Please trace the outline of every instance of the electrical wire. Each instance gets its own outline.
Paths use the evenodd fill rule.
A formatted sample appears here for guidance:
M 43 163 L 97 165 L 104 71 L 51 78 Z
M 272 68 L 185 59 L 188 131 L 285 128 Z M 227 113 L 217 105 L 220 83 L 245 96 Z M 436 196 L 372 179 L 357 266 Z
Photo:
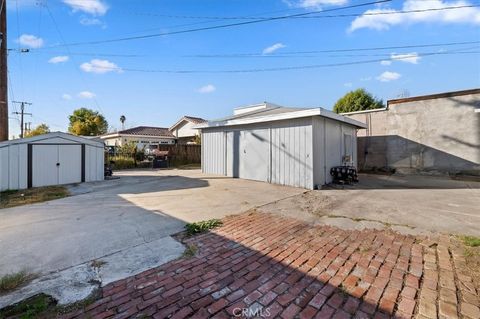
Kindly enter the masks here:
M 70 50 L 69 46 L 65 41 L 62 33 L 49 7 L 48 2 L 49 1 L 45 0 L 45 7 L 52 21 L 59 36 L 63 46 L 66 50 L 68 55 L 70 56 Z M 98 110 L 102 113 L 104 113 L 97 100 L 95 96 L 93 96 L 92 99 L 94 102 L 97 109 Z M 89 89 L 89 86 L 82 73 L 77 69 L 76 69 L 78 73 L 79 72 L 81 80 L 82 80 L 85 86 Z M 73 58 L 72 57 L 72 61 L 75 62 Z
M 274 57 L 283 57 L 300 54 L 334 53 L 364 51 L 371 51 L 392 50 L 407 49 L 422 48 L 435 47 L 452 46 L 474 44 L 479 44 L 480 41 L 466 41 L 462 42 L 436 43 L 392 46 L 376 47 L 353 48 L 337 49 L 311 50 L 305 51 L 289 51 L 285 52 L 268 54 L 254 53 L 221 54 L 201 55 L 188 55 L 184 57 L 213 58 L 228 58 L 259 57 L 263 58 Z
M 391 0 L 377 0 L 379 1 L 374 1 L 347 6 L 334 8 L 321 11 L 313 11 L 289 15 L 275 17 L 271 17 L 264 19 L 260 19 L 249 21 L 240 22 L 220 25 L 210 26 L 198 28 L 175 31 L 164 32 L 138 36 L 134 36 L 94 41 L 76 42 L 65 44 L 64 45 L 74 46 L 87 45 L 95 45 L 109 43 L 137 40 L 160 37 L 168 35 L 172 35 L 181 34 L 204 31 L 218 29 L 222 29 L 241 26 L 281 20 L 289 19 L 293 17 L 305 16 L 315 14 L 348 9 L 379 4 L 393 1 Z M 57 47 L 59 45 L 52 45 L 48 48 Z
M 296 66 L 292 66 L 268 68 L 244 69 L 220 70 L 164 70 L 146 69 L 122 68 L 123 71 L 147 73 L 157 73 L 180 74 L 221 74 L 244 73 L 258 73 L 269 72 L 284 71 L 299 70 L 312 69 L 332 67 L 347 66 L 362 64 L 368 64 L 381 62 L 387 60 L 394 61 L 411 59 L 413 57 L 409 55 L 404 57 L 398 57 L 392 58 L 391 56 L 386 59 L 376 59 L 346 62 L 325 64 L 319 64 Z M 423 57 L 439 55 L 466 54 L 479 54 L 480 51 L 466 51 L 464 52 L 430 52 L 417 54 L 418 57 Z M 114 70 L 114 68 L 104 67 L 97 67 L 101 69 Z
M 370 12 L 346 14 L 331 15 L 309 16 L 304 16 L 292 17 L 289 19 L 319 19 L 326 18 L 349 17 L 367 16 L 386 15 L 397 14 L 418 13 L 436 11 L 452 10 L 466 8 L 480 7 L 480 4 L 473 4 L 471 5 L 463 5 L 446 7 L 436 8 L 432 8 L 409 10 L 390 11 L 380 12 Z M 159 17 L 169 18 L 190 19 L 198 19 L 221 20 L 243 20 L 266 19 L 270 19 L 275 17 L 266 17 L 258 16 L 260 17 L 250 16 L 206 16 L 195 16 L 173 15 L 169 15 L 150 13 L 144 13 L 140 15 L 154 16 Z M 325 12 L 326 11 L 321 11 L 317 13 Z

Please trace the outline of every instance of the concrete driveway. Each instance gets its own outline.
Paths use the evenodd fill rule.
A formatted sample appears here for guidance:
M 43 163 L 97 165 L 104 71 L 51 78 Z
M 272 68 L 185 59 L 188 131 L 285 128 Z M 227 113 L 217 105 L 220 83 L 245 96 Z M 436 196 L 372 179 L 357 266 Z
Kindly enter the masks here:
M 373 175 L 361 174 L 359 183 L 352 186 L 344 186 L 330 187 L 317 191 L 310 191 L 288 199 L 275 202 L 262 207 L 262 211 L 270 213 L 278 213 L 320 224 L 326 224 L 348 229 L 377 228 L 377 229 L 390 228 L 401 233 L 418 234 L 441 233 L 480 236 L 480 182 L 453 180 L 443 177 L 419 176 Z
M 92 291 L 92 284 L 84 285 L 85 281 L 99 282 L 103 285 L 159 265 L 181 255 L 185 247 L 169 236 L 182 230 L 186 222 L 205 220 L 242 212 L 254 207 L 302 193 L 304 190 L 258 182 L 204 175 L 198 170 L 166 170 L 156 171 L 147 170 L 143 171 L 127 171 L 115 174 L 120 179 L 79 185 L 70 189 L 75 196 L 49 202 L 0 210 L 0 276 L 26 269 L 41 276 L 40 280 L 10 297 L 0 297 L 0 306 L 16 301 L 21 296 L 31 295 L 40 288 L 45 289 L 63 302 L 70 302 L 80 298 Z M 91 260 L 100 260 L 107 263 L 98 268 L 91 264 Z M 72 287 L 72 291 L 65 293 L 68 287 Z

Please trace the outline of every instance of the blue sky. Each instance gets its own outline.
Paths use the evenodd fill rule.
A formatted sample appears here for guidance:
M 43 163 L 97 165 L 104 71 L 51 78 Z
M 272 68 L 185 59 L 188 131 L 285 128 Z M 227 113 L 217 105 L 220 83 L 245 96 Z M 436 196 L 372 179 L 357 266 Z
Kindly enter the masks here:
M 150 0 L 7 0 L 8 8 L 9 52 L 10 100 L 22 100 L 34 103 L 27 109 L 34 115 L 25 119 L 35 124 L 46 123 L 54 130 L 66 130 L 69 116 L 76 107 L 87 107 L 98 110 L 105 115 L 112 129 L 120 127 L 119 116 L 125 114 L 127 127 L 146 125 L 168 127 L 184 114 L 212 119 L 231 114 L 233 107 L 265 101 L 287 106 L 308 107 L 320 106 L 331 109 L 336 100 L 349 90 L 363 87 L 376 96 L 385 100 L 404 94 L 416 95 L 480 87 L 480 56 L 467 51 L 480 52 L 480 43 L 449 46 L 327 53 L 293 53 L 309 51 L 399 46 L 480 41 L 480 7 L 476 7 L 418 12 L 420 10 L 480 4 L 477 0 L 394 0 L 387 3 L 337 10 L 346 6 L 370 2 L 365 0 Z M 327 18 L 293 18 L 233 27 L 109 43 L 84 44 L 88 42 L 171 32 L 253 20 L 241 19 L 217 19 L 228 17 L 275 17 L 316 11 L 312 16 L 335 16 Z M 375 59 L 369 63 L 264 72 L 232 73 L 163 73 L 158 71 L 217 71 L 250 70 L 347 63 Z M 19 135 L 18 120 L 13 117 L 10 122 L 10 135 Z M 417 12 L 391 14 L 397 11 L 413 11 Z M 30 48 L 28 53 L 18 52 L 23 48 Z

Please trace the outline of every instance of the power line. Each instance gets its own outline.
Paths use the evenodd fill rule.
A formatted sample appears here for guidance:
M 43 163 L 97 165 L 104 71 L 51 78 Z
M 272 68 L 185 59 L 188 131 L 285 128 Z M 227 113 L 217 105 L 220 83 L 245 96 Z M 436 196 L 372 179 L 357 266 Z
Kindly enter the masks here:
M 269 55 L 258 53 L 247 53 L 225 54 L 197 55 L 188 55 L 184 57 L 214 58 L 225 58 L 262 57 L 281 57 L 300 54 L 334 53 L 348 52 L 365 51 L 395 50 L 404 49 L 424 48 L 433 47 L 452 46 L 474 44 L 479 44 L 480 41 L 466 41 L 464 42 L 434 43 L 427 44 L 405 45 L 394 46 L 374 47 L 355 48 L 335 49 L 316 50 L 300 51 L 290 51 L 279 53 L 267 54 Z
M 119 42 L 152 38 L 170 35 L 189 33 L 203 31 L 241 26 L 261 23 L 265 22 L 283 20 L 303 16 L 327 12 L 336 11 L 384 3 L 393 1 L 391 0 L 380 0 L 376 1 L 341 7 L 334 8 L 320 11 L 313 11 L 295 14 L 254 20 L 213 26 L 183 30 L 166 32 L 157 33 L 139 36 L 124 37 L 113 39 L 69 43 L 64 45 L 74 46 L 85 45 L 95 45 L 99 44 Z M 58 47 L 58 45 L 51 46 L 48 48 Z
M 367 16 L 386 15 L 397 14 L 418 13 L 436 11 L 452 10 L 466 8 L 480 7 L 479 3 L 472 5 L 467 5 L 455 6 L 436 8 L 432 8 L 409 10 L 390 11 L 382 12 L 360 13 L 344 14 L 332 15 L 310 16 L 306 16 L 292 17 L 289 19 L 317 19 L 326 18 L 349 17 Z M 143 15 L 152 16 L 168 18 L 189 19 L 199 19 L 222 20 L 242 20 L 265 19 L 269 19 L 274 17 L 248 16 L 196 16 L 174 15 L 170 15 L 150 13 L 130 13 L 134 15 L 136 14 Z M 325 12 L 326 11 L 321 11 L 317 13 Z
M 344 62 L 340 63 L 320 64 L 296 66 L 292 66 L 268 68 L 244 69 L 220 70 L 161 70 L 147 69 L 121 68 L 124 71 L 147 73 L 156 73 L 179 74 L 198 74 L 202 73 L 209 74 L 216 74 L 249 73 L 271 72 L 282 71 L 300 70 L 321 68 L 345 66 L 376 63 L 387 60 L 392 61 L 412 59 L 411 54 L 404 57 L 396 57 L 394 58 L 390 57 L 382 59 L 377 59 L 356 61 Z M 471 54 L 479 54 L 480 51 L 466 51 L 464 52 L 430 52 L 417 54 L 418 57 L 423 57 L 439 55 Z M 103 69 L 114 69 L 107 67 L 97 67 Z
M 48 4 L 47 0 L 45 3 L 45 7 L 53 23 L 62 43 L 62 47 L 63 45 L 70 56 L 70 50 L 69 46 L 65 41 L 61 31 L 50 9 L 48 5 Z M 94 95 L 93 100 L 98 110 L 102 113 L 103 113 L 103 111 Z M 81 80 L 85 83 L 87 83 L 84 78 L 82 73 L 80 73 Z M 77 69 L 76 68 L 77 72 L 81 72 Z M 88 84 L 85 85 L 88 87 Z

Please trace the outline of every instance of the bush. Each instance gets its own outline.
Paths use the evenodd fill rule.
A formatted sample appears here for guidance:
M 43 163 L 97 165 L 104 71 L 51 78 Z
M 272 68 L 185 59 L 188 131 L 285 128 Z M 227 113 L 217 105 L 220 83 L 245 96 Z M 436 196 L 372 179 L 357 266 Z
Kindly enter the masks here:
M 133 159 L 129 158 L 120 158 L 116 159 L 113 159 L 114 162 L 113 167 L 115 170 L 128 169 L 135 168 L 135 162 Z

